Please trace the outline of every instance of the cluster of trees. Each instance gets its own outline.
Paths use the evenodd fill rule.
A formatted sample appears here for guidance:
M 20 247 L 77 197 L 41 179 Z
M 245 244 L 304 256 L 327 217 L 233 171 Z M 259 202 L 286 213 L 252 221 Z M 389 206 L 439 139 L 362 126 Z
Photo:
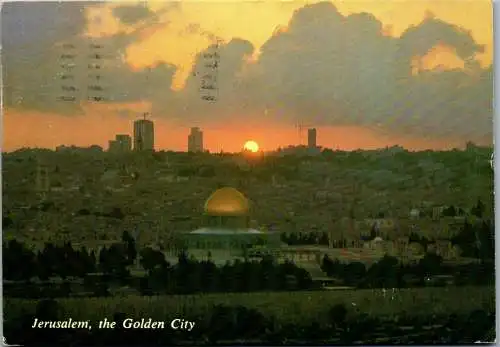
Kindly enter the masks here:
M 177 263 L 173 265 L 167 262 L 163 252 L 146 247 L 138 254 L 134 239 L 125 231 L 122 242 L 101 249 L 97 254 L 84 248 L 75 251 L 69 242 L 59 247 L 48 243 L 42 251 L 34 252 L 18 241 L 12 240 L 4 244 L 4 253 L 3 273 L 6 280 L 23 281 L 22 295 L 16 294 L 16 296 L 35 296 L 44 295 L 53 296 L 69 296 L 72 290 L 67 281 L 61 284 L 63 293 L 56 285 L 51 285 L 50 290 L 40 291 L 38 284 L 35 292 L 28 290 L 26 283 L 35 278 L 45 281 L 53 277 L 59 277 L 65 280 L 76 277 L 84 280 L 85 288 L 90 288 L 91 295 L 100 296 L 107 296 L 112 285 L 128 286 L 136 289 L 145 296 L 162 293 L 185 294 L 200 292 L 246 292 L 264 290 L 299 290 L 312 288 L 312 281 L 309 272 L 290 263 L 276 264 L 272 258 L 265 258 L 258 262 L 237 261 L 218 267 L 211 261 L 197 261 L 188 257 L 187 253 L 181 252 Z M 145 276 L 135 277 L 131 275 L 131 270 L 138 259 L 146 273 Z M 9 286 L 5 295 L 9 295 Z
M 457 245 L 461 251 L 461 256 L 478 259 L 480 262 L 461 265 L 445 265 L 441 256 L 429 252 L 416 264 L 403 265 L 398 263 L 397 258 L 386 256 L 372 266 L 368 270 L 363 263 L 355 262 L 343 264 L 336 260 L 332 260 L 327 257 L 323 260 L 322 269 L 330 276 L 340 278 L 347 285 L 362 287 L 403 287 L 416 285 L 418 286 L 427 284 L 426 280 L 429 276 L 442 275 L 453 276 L 454 284 L 494 284 L 495 233 L 493 224 L 488 220 L 473 224 L 466 220 L 459 233 L 450 240 L 453 245 Z M 432 241 L 413 232 L 408 241 L 421 244 L 426 252 Z
M 103 248 L 97 253 L 86 249 L 74 249 L 70 243 L 58 246 L 48 243 L 43 250 L 34 252 L 21 243 L 14 240 L 4 243 L 3 256 L 3 273 L 6 280 L 27 282 L 34 278 L 45 280 L 55 276 L 64 279 L 71 277 L 78 277 L 97 286 L 92 291 L 96 296 L 109 295 L 108 288 L 116 281 L 123 285 L 135 288 L 145 295 L 160 293 L 171 293 L 182 294 L 200 292 L 244 292 L 266 290 L 297 290 L 314 288 L 310 274 L 305 270 L 290 263 L 278 264 L 271 258 L 263 258 L 260 262 L 236 261 L 219 268 L 211 261 L 198 261 L 189 258 L 186 253 L 180 253 L 178 264 L 172 265 L 167 262 L 163 252 L 146 247 L 138 252 L 135 241 L 128 232 L 123 232 L 122 242 Z M 464 255 L 481 259 L 477 264 L 457 265 L 444 265 L 441 257 L 429 252 L 418 264 L 406 265 L 399 264 L 397 258 L 386 256 L 368 268 L 363 263 L 353 262 L 345 264 L 325 257 L 322 264 L 322 269 L 328 276 L 339 279 L 344 285 L 355 286 L 363 288 L 388 287 L 401 287 L 427 285 L 426 278 L 436 275 L 451 275 L 455 284 L 491 284 L 494 279 L 494 228 L 489 222 L 483 222 L 475 225 L 465 222 L 463 229 L 451 242 L 460 246 Z M 130 270 L 138 260 L 147 274 L 139 278 L 131 276 Z M 426 245 L 430 242 L 413 234 L 415 241 Z M 312 241 L 311 234 L 305 234 Z M 66 286 L 66 292 L 72 291 Z
M 462 209 L 462 208 L 451 205 L 452 206 L 449 206 L 442 211 L 441 214 L 444 217 L 448 217 L 465 216 L 466 214 L 465 210 Z
M 62 305 L 53 300 L 43 300 L 37 304 L 34 314 L 27 313 L 18 319 L 5 321 L 5 330 L 6 342 L 26 345 L 35 344 L 63 344 L 69 341 L 82 345 L 144 345 L 145 341 L 158 345 L 183 345 L 187 343 L 201 345 L 232 344 L 268 344 L 273 345 L 296 344 L 334 344 L 349 345 L 357 343 L 378 344 L 382 337 L 387 344 L 468 344 L 478 341 L 493 341 L 492 329 L 495 325 L 495 314 L 487 311 L 478 309 L 467 314 L 434 315 L 431 308 L 429 314 L 421 317 L 404 313 L 388 318 L 378 318 L 361 312 L 351 313 L 342 303 L 327 308 L 325 316 L 312 321 L 306 320 L 293 323 L 285 323 L 274 317 L 264 315 L 258 310 L 240 306 L 215 305 L 205 314 L 195 317 L 188 317 L 196 322 L 196 328 L 189 332 L 170 329 L 163 329 L 151 331 L 139 329 L 128 330 L 121 328 L 123 320 L 130 315 L 117 311 L 112 318 L 118 328 L 112 329 L 74 330 L 68 329 L 31 329 L 34 317 L 44 321 L 60 321 L 64 318 Z
M 468 214 L 467 213 L 463 208 L 454 206 L 455 205 L 451 205 L 447 207 L 441 212 L 441 217 L 454 217 L 465 216 Z M 480 200 L 482 199 L 478 199 L 476 203 L 471 207 L 470 211 L 470 215 L 471 215 L 478 218 L 483 218 L 485 214 L 486 209 L 486 205 Z
M 83 277 L 88 273 L 95 271 L 95 254 L 84 249 L 75 251 L 69 243 L 62 246 L 55 246 L 47 242 L 44 249 L 36 253 L 29 249 L 23 244 L 15 240 L 12 240 L 4 244 L 3 251 L 3 276 L 5 280 L 21 281 L 25 281 L 35 277 L 45 280 L 52 276 L 58 276 L 62 278 L 69 276 Z
M 471 214 L 479 218 L 483 218 L 486 208 L 485 204 L 479 199 L 478 200 L 476 204 L 471 210 Z
M 60 277 L 64 279 L 71 277 L 85 278 L 89 273 L 101 272 L 110 275 L 129 276 L 128 267 L 134 263 L 137 254 L 135 242 L 128 232 L 123 232 L 123 243 L 115 243 L 109 247 L 105 247 L 96 255 L 95 251 L 89 251 L 85 246 L 76 251 L 69 241 L 59 247 L 51 243 L 46 243 L 42 251 L 35 252 L 16 240 L 10 240 L 3 245 L 3 274 L 5 279 L 16 281 L 26 281 L 34 277 L 47 281 L 51 277 Z
M 310 274 L 305 270 L 290 263 L 277 264 L 270 258 L 265 258 L 260 261 L 236 261 L 232 263 L 226 263 L 223 267 L 218 267 L 211 261 L 197 261 L 189 259 L 184 252 L 179 257 L 179 262 L 175 266 L 169 265 L 158 252 L 145 249 L 151 257 L 155 257 L 156 261 L 148 261 L 148 255 L 141 260 L 148 273 L 146 277 L 141 278 L 140 285 L 140 290 L 143 295 L 151 295 L 160 293 L 187 294 L 199 292 L 247 292 L 267 290 L 298 290 L 311 289 L 313 284 Z
M 472 224 L 467 221 L 465 221 L 461 231 L 451 239 L 452 244 L 459 246 L 462 251 L 462 256 L 483 259 L 493 260 L 495 256 L 495 229 L 493 224 L 489 221 L 485 221 L 476 224 Z
M 427 253 L 417 264 L 400 264 L 396 258 L 387 255 L 369 267 L 360 262 L 341 263 L 338 259 L 333 260 L 325 256 L 322 262 L 322 269 L 328 276 L 341 280 L 344 285 L 352 286 L 360 288 L 394 288 L 413 287 L 429 285 L 435 286 L 446 285 L 449 280 L 455 285 L 489 285 L 494 283 L 494 262 L 484 262 L 460 265 L 451 265 L 443 264 L 442 257 L 433 253 Z
M 47 279 L 53 275 L 66 279 L 70 277 L 79 277 L 83 279 L 85 295 L 98 296 L 109 296 L 111 286 L 125 286 L 136 289 L 143 295 L 172 294 L 185 294 L 215 292 L 246 292 L 270 290 L 275 291 L 309 290 L 318 288 L 319 283 L 314 283 L 308 272 L 292 263 L 277 264 L 272 258 L 266 257 L 259 261 L 237 261 L 218 267 L 211 261 L 197 261 L 188 257 L 186 253 L 181 253 L 176 264 L 172 265 L 167 262 L 162 252 L 147 247 L 140 252 L 140 262 L 147 273 L 143 276 L 135 277 L 130 275 L 130 270 L 137 256 L 132 240 L 128 242 L 118 243 L 108 248 L 103 248 L 98 256 L 83 250 L 72 250 L 70 243 L 59 247 L 49 245 L 42 251 L 36 254 L 26 249 L 23 245 L 13 241 L 9 242 L 4 252 L 4 279 L 23 281 L 23 290 L 12 293 L 9 286 L 5 287 L 5 294 L 21 297 L 55 297 L 79 294 L 66 281 L 58 285 L 52 284 L 43 291 L 38 284 L 31 291 L 26 283 L 32 278 Z M 494 283 L 494 265 L 492 261 L 463 265 L 444 265 L 441 257 L 431 253 L 425 256 L 418 264 L 408 265 L 400 264 L 396 258 L 387 256 L 368 267 L 359 262 L 344 263 L 324 257 L 321 267 L 325 274 L 341 284 L 361 288 L 394 288 L 445 284 L 432 281 L 433 275 L 450 275 L 455 285 L 475 284 L 480 285 Z
M 460 247 L 461 257 L 473 258 L 485 260 L 493 260 L 495 255 L 494 249 L 495 245 L 495 232 L 493 223 L 489 221 L 483 221 L 473 224 L 467 220 L 465 220 L 463 225 L 458 233 L 450 239 L 452 245 Z M 424 250 L 427 250 L 428 245 L 432 244 L 433 242 L 424 236 L 414 232 L 411 232 L 409 239 L 410 244 L 414 242 L 422 245 Z

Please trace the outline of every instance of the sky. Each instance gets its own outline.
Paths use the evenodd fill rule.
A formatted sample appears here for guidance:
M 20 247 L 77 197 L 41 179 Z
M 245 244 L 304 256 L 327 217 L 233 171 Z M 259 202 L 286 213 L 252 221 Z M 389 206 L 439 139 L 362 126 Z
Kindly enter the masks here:
M 484 145 L 492 145 L 493 46 L 492 7 L 491 1 L 381 0 L 317 2 L 311 1 L 216 1 L 201 0 L 173 2 L 12 2 L 3 4 L 1 21 L 3 104 L 3 152 L 26 147 L 54 148 L 58 145 L 88 146 L 96 144 L 106 148 L 116 134 L 133 134 L 133 122 L 147 112 L 155 123 L 155 145 L 157 149 L 186 150 L 189 128 L 197 126 L 203 129 L 205 146 L 212 151 L 239 151 L 247 140 L 254 140 L 265 150 L 306 143 L 307 127 L 318 128 L 318 145 L 345 150 L 381 148 L 398 144 L 412 150 L 461 148 L 469 141 Z M 217 68 L 205 67 L 211 64 L 215 52 L 219 58 Z M 60 100 L 69 96 L 76 97 L 74 102 Z M 102 101 L 88 100 L 93 96 L 103 97 Z M 68 71 L 67 63 L 75 65 Z M 89 90 L 98 86 L 102 91 Z

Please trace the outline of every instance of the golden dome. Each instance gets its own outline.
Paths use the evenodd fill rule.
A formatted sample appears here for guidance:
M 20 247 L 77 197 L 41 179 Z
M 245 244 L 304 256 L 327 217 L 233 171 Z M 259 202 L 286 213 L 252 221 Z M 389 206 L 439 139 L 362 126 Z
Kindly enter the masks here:
M 206 214 L 218 216 L 236 216 L 247 215 L 249 212 L 249 203 L 246 197 L 236 189 L 229 187 L 225 187 L 215 191 L 207 200 L 204 207 Z

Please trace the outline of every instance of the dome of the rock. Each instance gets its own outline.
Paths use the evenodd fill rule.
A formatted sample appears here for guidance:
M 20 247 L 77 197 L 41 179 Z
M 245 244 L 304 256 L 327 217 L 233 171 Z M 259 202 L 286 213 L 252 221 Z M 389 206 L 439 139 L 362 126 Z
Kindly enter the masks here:
M 225 187 L 215 191 L 206 201 L 204 208 L 206 214 L 214 216 L 243 216 L 249 214 L 249 201 L 241 192 L 231 187 Z

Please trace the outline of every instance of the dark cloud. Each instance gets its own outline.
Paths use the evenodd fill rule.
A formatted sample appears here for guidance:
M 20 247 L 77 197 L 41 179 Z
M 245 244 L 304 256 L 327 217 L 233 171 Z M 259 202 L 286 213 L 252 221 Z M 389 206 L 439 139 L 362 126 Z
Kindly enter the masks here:
M 249 42 L 235 41 L 222 48 L 218 82 L 219 88 L 218 102 L 214 105 L 207 105 L 196 99 L 195 89 L 199 84 L 193 76 L 188 78 L 186 88 L 169 108 L 181 112 L 185 120 L 204 118 L 206 122 L 248 117 L 255 118 L 270 118 L 291 124 L 298 122 L 313 125 L 360 125 L 376 128 L 383 132 L 396 132 L 428 137 L 461 136 L 475 140 L 491 136 L 492 126 L 492 75 L 490 70 L 480 70 L 474 56 L 484 49 L 474 41 L 469 32 L 429 16 L 420 24 L 410 28 L 399 38 L 384 35 L 383 25 L 374 16 L 365 13 L 342 16 L 330 2 L 306 6 L 296 12 L 290 21 L 287 30 L 278 31 L 262 46 L 259 61 L 243 69 L 244 57 L 254 51 Z M 411 61 L 416 56 L 423 56 L 439 43 L 456 49 L 458 57 L 466 61 L 468 69 L 447 71 L 437 70 L 422 72 L 415 76 L 411 74 Z M 199 56 L 193 70 L 198 70 L 203 60 Z M 157 102 L 158 112 L 162 111 L 161 103 Z M 169 114 L 165 105 L 163 113 Z
M 137 4 L 139 5 L 134 5 L 120 6 L 113 9 L 113 15 L 119 19 L 123 23 L 128 25 L 135 24 L 138 22 L 155 16 L 155 13 L 151 11 L 148 7 L 142 4 Z
M 80 33 L 85 26 L 84 14 L 82 10 L 86 3 L 78 3 L 66 2 L 62 3 L 36 2 L 29 3 L 23 2 L 9 2 L 2 5 L 2 37 L 2 58 L 4 102 L 7 107 L 11 106 L 34 109 L 45 111 L 49 110 L 63 113 L 70 112 L 76 112 L 76 108 L 67 103 L 55 103 L 51 100 L 52 78 L 55 73 L 58 59 L 54 54 L 53 47 L 55 42 L 61 42 Z
M 245 107 L 245 101 L 240 95 L 241 90 L 238 86 L 238 81 L 244 80 L 238 76 L 244 65 L 245 58 L 252 55 L 254 48 L 250 42 L 242 39 L 233 39 L 227 43 L 213 44 L 196 56 L 192 72 L 188 77 L 183 90 L 153 99 L 153 114 L 162 115 L 175 119 L 185 124 L 190 122 L 207 123 L 214 121 L 229 121 L 234 120 L 239 121 L 238 117 L 243 115 Z M 202 99 L 202 95 L 218 95 L 223 96 L 215 102 L 208 102 Z M 202 79 L 209 85 L 216 86 L 218 91 L 202 91 Z M 218 56 L 219 67 L 215 70 L 205 66 L 213 63 L 213 54 Z
M 70 115 L 82 113 L 80 102 L 92 97 L 101 97 L 112 102 L 131 102 L 157 97 L 161 92 L 170 89 L 175 67 L 162 63 L 143 71 L 133 71 L 124 62 L 127 46 L 139 39 L 147 26 L 141 25 L 129 34 L 120 33 L 102 38 L 90 38 L 83 35 L 87 25 L 84 13 L 85 6 L 92 6 L 97 3 L 19 3 L 8 3 L 3 7 L 2 18 L 3 70 L 4 104 L 9 107 Z M 75 97 L 75 102 L 59 101 L 61 97 Z M 150 25 L 156 19 L 151 16 L 145 22 Z M 102 88 L 102 91 L 88 91 L 96 86 Z M 75 66 L 69 70 L 63 67 L 69 64 Z M 92 59 L 97 54 L 102 59 Z M 75 91 L 63 90 L 75 87 Z M 62 75 L 69 77 L 63 81 Z M 169 6 L 169 10 L 176 7 Z
M 132 71 L 123 63 L 107 68 L 108 80 L 107 84 L 109 92 L 108 96 L 111 101 L 125 103 L 129 102 L 155 100 L 162 100 L 162 98 L 168 98 L 172 92 L 171 87 L 174 74 L 176 70 L 175 66 L 163 63 L 158 63 L 157 65 L 136 71 Z
M 417 26 L 412 26 L 403 33 L 400 40 L 401 45 L 406 52 L 408 56 L 420 55 L 424 54 L 437 44 L 444 43 L 455 48 L 459 57 L 465 60 L 472 57 L 477 53 L 483 52 L 484 48 L 476 43 L 469 32 L 455 25 L 452 25 L 436 18 L 431 17 L 426 19 Z
M 79 34 L 85 25 L 85 20 L 83 8 L 92 3 L 78 2 L 32 2 L 28 4 L 24 2 L 7 2 L 2 5 L 1 17 L 2 39 L 2 45 L 4 49 L 4 54 L 13 54 L 28 48 L 32 51 L 35 49 L 39 50 L 47 48 L 47 44 L 59 41 L 68 37 Z

